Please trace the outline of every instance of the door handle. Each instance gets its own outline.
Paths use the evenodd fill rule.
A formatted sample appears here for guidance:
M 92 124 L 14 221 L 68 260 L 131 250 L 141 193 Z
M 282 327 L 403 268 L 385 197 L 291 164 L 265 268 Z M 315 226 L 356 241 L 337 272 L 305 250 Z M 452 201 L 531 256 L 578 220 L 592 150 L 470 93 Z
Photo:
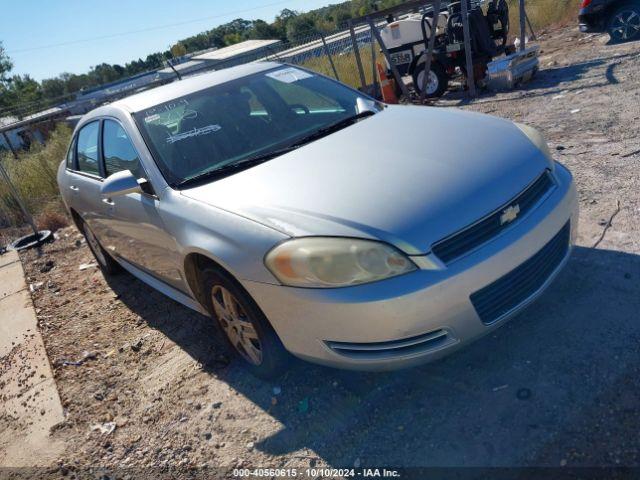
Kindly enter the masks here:
M 79 187 L 75 186 L 76 185 L 72 185 L 68 188 L 71 188 L 69 189 L 75 192 L 78 192 L 79 191 Z
M 104 198 L 103 197 L 102 202 L 110 206 L 114 206 L 115 204 L 115 202 L 109 198 Z

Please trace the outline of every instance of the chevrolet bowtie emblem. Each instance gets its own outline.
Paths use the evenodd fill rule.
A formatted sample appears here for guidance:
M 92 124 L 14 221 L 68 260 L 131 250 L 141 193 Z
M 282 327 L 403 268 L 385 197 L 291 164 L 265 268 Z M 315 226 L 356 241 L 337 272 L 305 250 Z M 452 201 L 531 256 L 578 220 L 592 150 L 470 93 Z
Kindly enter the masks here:
M 503 225 L 513 222 L 517 217 L 520 212 L 520 208 L 518 204 L 510 206 L 503 211 L 500 217 L 500 224 Z

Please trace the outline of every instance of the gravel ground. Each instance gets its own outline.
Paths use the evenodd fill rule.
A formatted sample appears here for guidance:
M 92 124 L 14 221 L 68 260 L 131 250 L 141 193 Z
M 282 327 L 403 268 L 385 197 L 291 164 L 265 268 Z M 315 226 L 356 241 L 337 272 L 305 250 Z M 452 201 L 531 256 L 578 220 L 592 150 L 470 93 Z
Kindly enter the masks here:
M 125 273 L 106 280 L 94 266 L 80 270 L 79 266 L 94 261 L 77 231 L 70 227 L 59 232 L 59 241 L 22 256 L 41 328 L 67 417 L 53 433 L 68 446 L 59 463 L 62 472 L 94 464 L 108 467 L 145 466 L 224 466 L 285 467 L 377 465 L 396 466 L 640 466 L 640 348 L 640 220 L 640 141 L 637 127 L 640 116 L 640 42 L 610 47 L 601 36 L 584 36 L 566 28 L 545 34 L 542 41 L 542 72 L 523 90 L 481 97 L 470 104 L 452 93 L 439 104 L 489 113 L 536 126 L 548 135 L 555 157 L 574 172 L 580 196 L 581 214 L 579 247 L 551 290 L 530 309 L 491 335 L 441 361 L 411 370 L 381 374 L 344 372 L 298 363 L 278 384 L 254 380 L 229 358 L 210 320 L 179 305 Z

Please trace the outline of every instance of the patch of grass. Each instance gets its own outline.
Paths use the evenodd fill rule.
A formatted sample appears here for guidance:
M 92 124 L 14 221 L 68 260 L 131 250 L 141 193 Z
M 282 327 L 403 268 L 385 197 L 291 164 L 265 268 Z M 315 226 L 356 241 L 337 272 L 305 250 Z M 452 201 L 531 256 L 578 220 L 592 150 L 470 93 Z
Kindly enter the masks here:
M 336 55 L 332 56 L 338 75 L 340 81 L 353 87 L 358 88 L 362 86 L 356 61 L 355 53 L 351 52 L 340 55 Z M 305 67 L 333 78 L 335 77 L 332 67 L 327 56 L 314 57 L 300 64 Z M 360 48 L 360 55 L 365 76 L 366 84 L 373 84 L 373 72 L 374 62 L 370 48 Z M 379 48 L 376 43 L 375 61 L 385 65 L 383 55 L 379 52 Z
M 50 226 L 60 224 L 60 219 L 53 221 L 53 214 L 61 216 L 66 214 L 60 198 L 56 179 L 56 175 L 59 164 L 65 157 L 71 134 L 71 130 L 66 126 L 60 125 L 51 134 L 45 146 L 34 144 L 29 152 L 20 153 L 17 159 L 6 153 L 1 156 L 0 160 L 31 214 L 36 217 L 42 218 L 44 223 Z M 0 179 L 0 228 L 20 226 L 26 222 L 18 205 L 12 196 L 5 182 Z
M 527 0 L 525 5 L 528 17 L 535 31 L 538 32 L 543 29 L 556 25 L 561 25 L 573 21 L 577 23 L 577 18 L 580 5 L 580 0 Z M 519 0 L 509 0 L 511 30 L 511 34 L 514 38 L 519 35 Z

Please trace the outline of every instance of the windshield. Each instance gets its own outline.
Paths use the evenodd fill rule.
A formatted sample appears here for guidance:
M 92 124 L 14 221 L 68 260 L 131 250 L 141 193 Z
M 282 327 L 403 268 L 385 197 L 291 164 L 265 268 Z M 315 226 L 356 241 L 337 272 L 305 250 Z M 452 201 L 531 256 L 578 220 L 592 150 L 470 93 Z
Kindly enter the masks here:
M 357 100 L 364 97 L 353 90 L 329 79 L 295 67 L 281 67 L 241 78 L 184 96 L 136 113 L 134 117 L 162 172 L 170 185 L 174 187 L 207 173 L 247 159 L 285 148 L 318 131 L 358 114 Z

